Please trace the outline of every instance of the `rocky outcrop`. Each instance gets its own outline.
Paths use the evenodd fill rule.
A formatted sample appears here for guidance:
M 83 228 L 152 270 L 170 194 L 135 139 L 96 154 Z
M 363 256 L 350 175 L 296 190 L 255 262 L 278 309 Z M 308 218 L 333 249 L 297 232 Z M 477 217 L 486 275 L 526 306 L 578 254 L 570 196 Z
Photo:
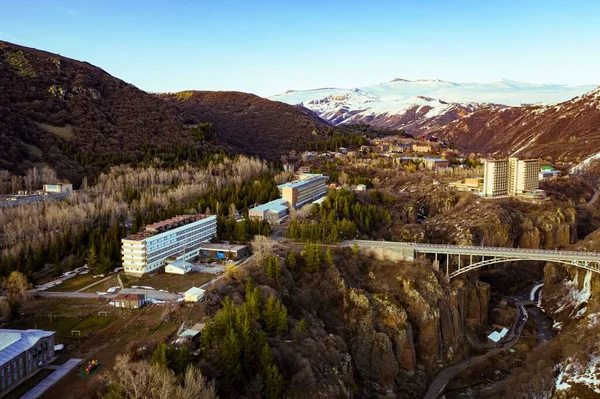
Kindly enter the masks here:
M 343 308 L 344 322 L 348 337 L 346 341 L 358 374 L 364 381 L 368 381 L 372 390 L 382 392 L 390 389 L 394 380 L 399 386 L 409 379 L 417 378 L 424 382 L 424 375 L 419 372 L 419 364 L 430 372 L 462 359 L 468 350 L 467 335 L 487 322 L 488 306 L 490 295 L 489 286 L 485 283 L 456 279 L 450 284 L 439 278 L 430 265 L 401 262 L 395 265 L 388 265 L 385 277 L 377 269 L 371 270 L 370 275 L 373 285 L 365 288 L 347 288 L 344 293 Z M 391 275 L 395 281 L 390 281 Z
M 351 288 L 346 290 L 344 297 L 344 318 L 350 339 L 348 343 L 357 371 L 364 379 L 376 382 L 379 386 L 385 386 L 391 384 L 402 369 L 409 370 L 415 367 L 416 363 L 415 350 L 411 325 L 407 321 L 407 315 L 404 309 L 384 296 L 372 295 L 360 290 Z

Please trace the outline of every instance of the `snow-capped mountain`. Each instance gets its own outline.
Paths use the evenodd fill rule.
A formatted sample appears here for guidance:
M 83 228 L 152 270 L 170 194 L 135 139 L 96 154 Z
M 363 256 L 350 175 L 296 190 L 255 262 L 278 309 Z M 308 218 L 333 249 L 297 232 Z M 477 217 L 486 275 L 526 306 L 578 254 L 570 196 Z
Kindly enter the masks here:
M 314 111 L 322 118 L 334 124 L 367 123 L 381 128 L 406 130 L 434 128 L 466 115 L 476 110 L 489 108 L 494 109 L 510 106 L 549 104 L 565 101 L 589 91 L 597 86 L 573 86 L 546 84 L 534 84 L 505 80 L 488 83 L 456 83 L 437 80 L 414 80 L 395 79 L 389 82 L 353 89 L 326 88 L 301 91 L 290 91 L 270 97 L 270 99 L 296 105 L 301 105 Z
M 582 163 L 574 172 L 584 170 L 595 160 L 600 159 L 600 87 L 589 92 L 558 104 L 515 107 L 496 110 L 480 110 L 440 127 L 414 132 L 418 135 L 435 136 L 440 139 L 454 142 L 457 146 L 470 149 L 484 153 L 509 154 L 525 157 L 539 157 L 553 161 Z

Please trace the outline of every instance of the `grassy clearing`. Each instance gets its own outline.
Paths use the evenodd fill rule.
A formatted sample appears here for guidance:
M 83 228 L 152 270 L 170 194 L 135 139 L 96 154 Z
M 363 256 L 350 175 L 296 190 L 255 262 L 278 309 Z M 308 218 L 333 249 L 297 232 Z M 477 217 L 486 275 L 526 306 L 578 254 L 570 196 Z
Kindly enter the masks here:
M 50 369 L 41 369 L 40 371 L 19 385 L 8 394 L 5 398 L 8 399 L 17 399 L 21 397 L 26 393 L 33 388 L 40 382 L 55 371 Z
M 81 292 L 85 292 L 92 293 L 96 292 L 101 291 L 105 292 L 108 288 L 115 287 L 119 285 L 118 282 L 117 277 L 118 276 L 114 275 L 102 282 L 86 289 Z
M 66 335 L 70 335 L 70 330 L 82 320 L 77 317 L 57 317 L 39 316 L 37 317 L 31 317 L 15 321 L 13 324 L 13 328 L 18 329 L 40 329 L 52 331 L 56 331 L 58 336 Z
M 189 273 L 185 275 L 179 275 L 163 273 L 160 273 L 153 276 L 146 275 L 139 278 L 133 278 L 129 277 L 129 281 L 125 284 L 128 288 L 134 285 L 139 286 L 149 286 L 158 289 L 162 289 L 171 292 L 183 292 L 194 286 L 199 286 L 209 281 L 216 276 L 212 274 L 204 273 Z
M 91 335 L 102 328 L 107 326 L 115 320 L 116 320 L 116 316 L 109 315 L 105 317 L 103 316 L 91 315 L 86 318 L 73 327 L 72 330 L 79 330 L 82 337 Z
M 99 281 L 100 277 L 94 279 L 93 276 L 90 272 L 89 274 L 79 275 L 66 280 L 61 284 L 51 288 L 47 291 L 66 292 L 74 292 L 91 284 L 97 281 Z
M 46 124 L 40 123 L 36 123 L 39 127 L 48 132 L 62 138 L 67 140 L 72 139 L 74 135 L 72 126 L 68 124 L 62 127 L 54 126 Z

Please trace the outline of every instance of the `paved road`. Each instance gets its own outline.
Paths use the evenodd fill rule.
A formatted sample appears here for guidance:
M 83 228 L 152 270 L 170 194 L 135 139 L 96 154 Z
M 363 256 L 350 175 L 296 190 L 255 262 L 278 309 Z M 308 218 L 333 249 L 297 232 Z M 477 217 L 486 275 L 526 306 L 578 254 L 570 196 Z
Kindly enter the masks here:
M 83 359 L 70 359 L 62 365 L 40 382 L 34 387 L 21 397 L 21 399 L 35 399 L 39 398 L 42 394 L 63 377 L 79 364 Z
M 523 303 L 519 302 L 516 305 L 519 311 L 515 323 L 504 339 L 502 346 L 491 350 L 482 355 L 467 359 L 452 366 L 446 368 L 437 374 L 434 380 L 430 385 L 425 395 L 424 399 L 436 399 L 440 396 L 447 385 L 455 376 L 474 365 L 482 363 L 494 356 L 502 352 L 506 349 L 513 346 L 518 340 L 525 324 L 528 319 L 528 315 Z

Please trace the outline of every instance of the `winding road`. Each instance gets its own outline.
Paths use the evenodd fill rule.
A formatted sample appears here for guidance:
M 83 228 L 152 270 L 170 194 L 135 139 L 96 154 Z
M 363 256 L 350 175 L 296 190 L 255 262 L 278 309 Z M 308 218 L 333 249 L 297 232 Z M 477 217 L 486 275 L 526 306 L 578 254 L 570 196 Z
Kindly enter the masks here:
M 516 306 L 520 312 L 517 315 L 516 320 L 511 329 L 504 339 L 502 346 L 492 349 L 484 354 L 476 357 L 470 358 L 444 369 L 438 373 L 426 392 L 425 399 L 437 399 L 442 393 L 449 382 L 457 375 L 463 371 L 473 366 L 481 363 L 511 347 L 518 341 L 524 326 L 528 319 L 528 315 L 523 302 L 517 302 Z
M 594 188 L 594 194 L 592 198 L 587 203 L 583 204 L 576 205 L 576 207 L 584 207 L 589 205 L 593 205 L 596 201 L 597 203 L 598 198 L 600 195 L 600 191 L 596 188 Z

